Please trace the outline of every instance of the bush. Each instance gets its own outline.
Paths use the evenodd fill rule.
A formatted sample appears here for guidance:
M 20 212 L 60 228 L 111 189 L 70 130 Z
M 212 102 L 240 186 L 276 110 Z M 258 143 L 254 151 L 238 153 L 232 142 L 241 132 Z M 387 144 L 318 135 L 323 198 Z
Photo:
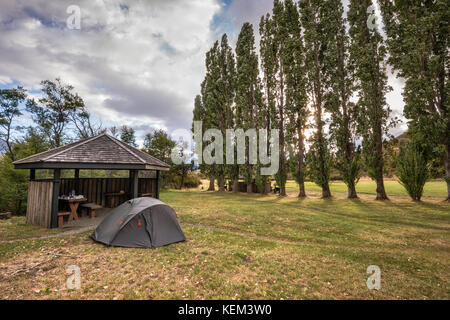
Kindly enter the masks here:
M 413 142 L 409 142 L 405 147 L 401 148 L 397 163 L 397 174 L 400 182 L 405 188 L 407 192 L 414 201 L 420 201 L 423 193 L 423 188 L 428 178 L 429 174 L 428 165 L 423 152 L 417 144 Z
M 0 156 L 0 211 L 9 211 L 16 215 L 22 215 L 26 213 L 27 191 L 29 176 L 28 170 L 15 170 L 10 158 L 6 156 Z
M 186 188 L 196 188 L 201 185 L 201 181 L 200 177 L 196 174 L 188 173 L 185 178 L 184 181 L 183 187 Z M 177 175 L 172 175 L 170 181 L 167 181 L 166 186 L 166 187 L 173 188 L 179 188 L 181 181 L 181 176 Z

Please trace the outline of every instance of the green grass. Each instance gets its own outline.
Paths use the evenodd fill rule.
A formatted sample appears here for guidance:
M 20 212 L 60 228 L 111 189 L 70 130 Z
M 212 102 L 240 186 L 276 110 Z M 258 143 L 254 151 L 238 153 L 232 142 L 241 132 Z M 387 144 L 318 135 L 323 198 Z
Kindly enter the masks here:
M 339 184 L 333 184 L 335 198 L 319 199 L 310 187 L 308 199 L 298 201 L 294 184 L 290 182 L 289 197 L 266 196 L 228 193 L 172 190 L 162 193 L 161 198 L 175 209 L 188 241 L 156 249 L 132 249 L 107 247 L 93 242 L 86 233 L 64 237 L 0 243 L 0 298 L 7 299 L 262 299 L 450 299 L 450 213 L 449 204 L 433 199 L 441 195 L 433 183 L 428 186 L 429 197 L 421 203 L 413 203 L 401 194 L 402 188 L 391 184 L 391 201 L 373 201 L 373 192 L 356 200 L 345 200 L 345 189 L 339 193 Z M 80 265 L 82 277 L 81 290 L 67 290 L 65 269 L 72 264 Z M 369 290 L 366 286 L 366 270 L 369 265 L 378 265 L 381 269 L 381 291 Z M 368 183 L 368 192 L 374 187 Z M 14 276 L 17 270 L 25 270 Z M 398 196 L 392 194 L 397 190 Z
M 430 181 L 425 184 L 424 188 L 423 199 L 440 198 L 445 199 L 447 196 L 447 187 L 444 181 L 440 180 L 441 181 Z M 405 189 L 398 181 L 390 180 L 386 180 L 384 181 L 386 192 L 389 196 L 400 196 L 409 197 Z M 356 189 L 359 194 L 370 195 L 375 195 L 376 184 L 370 180 L 362 180 L 358 182 Z M 342 195 L 347 193 L 347 186 L 341 181 L 331 181 L 330 186 L 332 194 Z M 321 188 L 312 182 L 305 182 L 305 188 L 307 193 L 318 194 L 321 192 Z M 287 186 L 287 192 L 298 193 L 298 184 L 293 181 L 288 181 Z
M 41 228 L 37 226 L 33 226 L 26 224 L 26 216 L 14 216 L 10 219 L 6 220 L 0 220 L 0 242 L 8 241 L 16 239 L 24 239 L 43 236 L 54 234 L 62 232 L 62 229 L 47 229 Z M 69 230 L 72 228 L 64 228 L 64 232 Z

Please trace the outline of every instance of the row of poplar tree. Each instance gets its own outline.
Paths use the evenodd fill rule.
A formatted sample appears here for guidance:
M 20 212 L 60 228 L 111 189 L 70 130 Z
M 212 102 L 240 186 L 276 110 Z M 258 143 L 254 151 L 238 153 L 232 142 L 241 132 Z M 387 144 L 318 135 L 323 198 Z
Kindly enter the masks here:
M 362 165 L 376 184 L 376 199 L 387 199 L 383 181 L 384 151 L 383 142 L 389 136 L 387 131 L 398 123 L 386 102 L 386 93 L 391 90 L 387 83 L 387 71 L 388 65 L 405 80 L 404 96 L 405 104 L 404 115 L 408 119 L 409 151 L 404 157 L 415 170 L 419 160 L 426 164 L 427 160 L 439 152 L 446 171 L 445 177 L 450 195 L 450 118 L 448 106 L 448 55 L 449 1 L 418 1 L 416 5 L 409 2 L 379 0 L 384 26 L 383 36 L 380 26 L 375 26 L 372 0 L 350 0 L 346 11 L 341 0 L 274 0 L 272 13 L 262 17 L 259 26 L 260 41 L 258 55 L 252 23 L 243 24 L 234 52 L 225 33 L 206 54 L 206 75 L 201 85 L 201 94 L 195 98 L 194 121 L 203 121 L 203 128 L 219 128 L 224 135 L 227 128 L 279 128 L 280 156 L 279 171 L 275 176 L 281 195 L 285 195 L 287 174 L 291 172 L 299 185 L 299 197 L 305 197 L 304 185 L 306 174 L 321 187 L 323 197 L 331 197 L 329 183 L 331 167 L 338 169 L 348 188 L 348 198 L 357 197 L 355 186 L 360 177 Z M 259 175 L 260 164 L 247 165 L 203 165 L 199 168 L 211 177 L 210 189 L 214 189 L 214 177 L 218 180 L 219 189 L 224 190 L 225 177 L 234 180 L 234 191 L 240 175 L 249 186 L 254 180 L 263 192 L 269 177 Z M 312 136 L 306 141 L 305 130 L 312 130 Z M 307 154 L 305 144 L 310 145 Z

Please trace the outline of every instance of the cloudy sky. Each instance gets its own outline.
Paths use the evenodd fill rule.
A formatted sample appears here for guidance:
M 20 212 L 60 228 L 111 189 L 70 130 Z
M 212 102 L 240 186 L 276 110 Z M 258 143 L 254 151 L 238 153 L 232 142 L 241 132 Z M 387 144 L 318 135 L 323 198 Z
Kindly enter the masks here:
M 161 128 L 172 131 L 178 128 L 190 129 L 194 97 L 200 91 L 200 83 L 204 76 L 204 54 L 225 31 L 234 45 L 242 23 L 251 21 L 257 30 L 260 16 L 271 10 L 273 0 L 85 0 L 81 1 L 13 0 L 1 0 L 0 7 L 0 88 L 8 88 L 21 85 L 28 89 L 31 95 L 38 95 L 41 80 L 59 77 L 66 83 L 71 84 L 84 100 L 89 111 L 106 126 L 127 124 L 137 129 L 138 140 L 142 142 L 142 136 L 153 128 Z M 401 83 L 391 75 L 390 84 L 396 89 L 388 95 L 388 101 L 395 112 L 401 113 L 403 105 L 401 94 Z M 73 12 L 67 12 L 69 5 L 77 5 L 81 10 L 81 20 L 80 29 L 68 29 L 66 21 Z

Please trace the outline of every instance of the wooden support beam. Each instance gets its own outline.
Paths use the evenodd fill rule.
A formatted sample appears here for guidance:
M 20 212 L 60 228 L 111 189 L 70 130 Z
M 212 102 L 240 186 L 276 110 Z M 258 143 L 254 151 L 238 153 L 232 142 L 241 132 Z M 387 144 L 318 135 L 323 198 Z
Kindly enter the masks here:
M 138 197 L 138 185 L 139 171 L 137 170 L 130 170 L 130 190 L 131 198 L 133 199 Z
M 53 186 L 52 203 L 51 218 L 51 222 L 50 227 L 53 228 L 57 228 L 58 226 L 58 210 L 59 198 L 58 200 L 59 195 L 61 171 L 60 169 L 54 169 Z
M 160 181 L 160 172 L 158 169 L 156 172 L 156 183 L 155 190 L 156 188 L 155 192 L 154 190 L 155 198 L 159 199 L 159 195 Z
M 80 182 L 79 177 L 79 171 L 80 171 L 79 169 L 75 169 L 74 175 L 75 181 L 75 190 L 77 194 L 80 194 L 79 183 Z

